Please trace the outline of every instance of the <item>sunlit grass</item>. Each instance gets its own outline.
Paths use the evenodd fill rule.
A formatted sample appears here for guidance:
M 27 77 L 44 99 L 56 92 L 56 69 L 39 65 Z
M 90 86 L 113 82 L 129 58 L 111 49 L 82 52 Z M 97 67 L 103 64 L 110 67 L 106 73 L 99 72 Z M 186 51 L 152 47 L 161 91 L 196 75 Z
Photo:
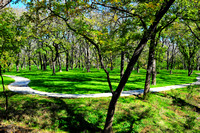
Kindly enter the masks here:
M 8 117 L 5 119 L 5 112 L 4 108 L 5 100 L 3 96 L 2 90 L 0 90 L 0 123 L 6 125 L 14 124 L 15 125 L 30 128 L 34 132 L 39 132 L 43 131 L 50 132 L 102 132 L 105 123 L 106 115 L 110 99 L 110 97 L 106 98 L 87 98 L 73 99 L 51 98 L 34 95 L 25 95 L 13 93 L 8 91 L 9 101 Z M 148 98 L 148 100 L 142 100 L 140 96 L 120 97 L 117 106 L 113 124 L 113 131 L 122 133 L 129 132 L 200 132 L 200 116 L 199 112 L 200 106 L 200 86 L 195 86 L 197 87 L 186 88 L 152 94 Z M 5 78 L 5 80 L 9 80 L 9 78 Z
M 21 70 L 21 71 L 17 73 L 13 71 L 12 72 L 8 72 L 5 74 L 16 75 L 29 78 L 31 81 L 29 84 L 30 87 L 34 89 L 42 91 L 59 93 L 72 94 L 86 94 L 99 93 L 110 92 L 105 72 L 103 70 L 91 69 L 91 72 L 87 73 L 88 72 L 77 69 L 71 70 L 67 72 L 63 70 L 63 72 L 57 72 L 56 75 L 52 75 L 52 70 L 43 71 L 34 69 L 32 69 L 32 71 L 25 70 Z M 157 85 L 150 87 L 158 87 L 172 85 L 190 83 L 195 82 L 197 76 L 198 75 L 194 74 L 190 77 L 187 76 L 187 71 L 185 70 L 175 70 L 174 69 L 173 74 L 169 74 L 170 72 L 166 70 L 161 70 L 157 75 Z M 135 71 L 133 71 L 124 89 L 125 91 L 128 90 L 143 89 L 144 87 L 146 70 L 142 69 L 139 74 Z M 114 71 L 110 71 L 110 76 L 113 88 L 116 89 L 120 80 L 119 71 L 120 70 L 115 69 Z

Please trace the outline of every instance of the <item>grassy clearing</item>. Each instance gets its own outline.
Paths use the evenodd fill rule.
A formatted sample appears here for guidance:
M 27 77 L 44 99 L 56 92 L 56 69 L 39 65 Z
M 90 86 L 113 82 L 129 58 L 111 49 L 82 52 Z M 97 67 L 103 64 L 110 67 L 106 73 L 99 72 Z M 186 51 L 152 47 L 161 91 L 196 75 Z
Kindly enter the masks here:
M 86 94 L 99 93 L 110 92 L 107 81 L 105 72 L 102 70 L 98 71 L 97 69 L 91 69 L 91 72 L 87 73 L 88 72 L 77 69 L 71 70 L 67 72 L 63 70 L 63 72 L 57 72 L 57 74 L 56 75 L 52 75 L 52 70 L 42 71 L 34 69 L 31 71 L 26 70 L 22 70 L 18 73 L 14 72 L 8 72 L 5 74 L 16 75 L 26 77 L 30 79 L 31 81 L 29 84 L 30 87 L 34 89 L 42 91 L 51 92 L 70 94 Z M 194 74 L 190 77 L 187 76 L 187 71 L 185 70 L 174 70 L 172 75 L 169 74 L 169 71 L 165 70 L 161 70 L 157 75 L 157 85 L 155 86 L 150 86 L 153 87 L 158 87 L 170 85 L 189 83 L 195 82 L 196 80 L 197 75 Z M 140 73 L 133 71 L 126 85 L 124 90 L 126 90 L 143 89 L 144 87 L 146 70 L 140 70 Z M 120 77 L 119 76 L 119 70 L 115 70 L 110 72 L 111 81 L 112 81 L 113 88 L 116 88 L 119 82 Z
M 107 109 L 110 99 L 111 98 L 89 98 L 71 99 L 51 98 L 34 95 L 24 95 L 18 94 L 8 91 L 9 97 L 9 106 L 8 117 L 5 119 L 4 100 L 2 91 L 0 91 L 0 125 L 10 125 L 10 124 L 27 129 L 31 132 L 101 132 L 103 128 L 106 116 Z M 127 132 L 200 132 L 200 86 L 194 86 L 196 87 L 191 87 L 160 93 L 151 94 L 147 101 L 141 100 L 141 96 L 135 97 L 137 96 L 121 97 L 119 100 L 117 107 L 113 125 L 113 130 L 120 133 Z M 5 79 L 9 81 L 9 78 Z

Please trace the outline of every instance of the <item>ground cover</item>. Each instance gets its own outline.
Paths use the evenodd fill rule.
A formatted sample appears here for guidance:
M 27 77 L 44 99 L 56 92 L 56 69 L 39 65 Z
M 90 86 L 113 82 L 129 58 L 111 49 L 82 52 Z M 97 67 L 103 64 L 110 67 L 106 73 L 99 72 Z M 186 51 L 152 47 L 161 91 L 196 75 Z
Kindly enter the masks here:
M 0 130 L 6 130 L 7 127 L 13 127 L 16 129 L 22 129 L 27 132 L 101 132 L 103 128 L 105 120 L 110 97 L 106 98 L 87 98 L 73 99 L 51 98 L 34 95 L 26 95 L 18 94 L 8 91 L 9 99 L 9 108 L 7 113 L 8 117 L 6 119 L 4 107 L 5 100 L 2 92 L 2 88 L 0 88 Z M 114 120 L 113 127 L 114 132 L 121 132 L 119 133 L 128 132 L 200 132 L 200 86 L 184 88 L 160 93 L 156 93 L 149 95 L 148 100 L 142 100 L 140 96 L 121 97 L 118 103 Z M 5 78 L 5 80 L 9 80 L 9 78 Z
M 11 75 L 15 75 L 25 77 L 30 79 L 31 81 L 29 84 L 30 87 L 36 90 L 48 92 L 62 93 L 67 94 L 88 94 L 99 93 L 110 92 L 107 81 L 106 76 L 106 75 L 103 70 L 91 69 L 91 72 L 87 73 L 88 72 L 77 69 L 71 70 L 67 72 L 63 70 L 63 72 L 57 72 L 56 75 L 52 75 L 52 70 L 43 71 L 35 69 L 31 70 L 33 71 L 25 70 L 21 70 L 21 71 L 17 73 L 14 71 L 5 73 Z M 185 70 L 175 70 L 174 69 L 173 74 L 169 74 L 169 71 L 165 70 L 161 70 L 157 75 L 157 85 L 150 87 L 158 87 L 172 85 L 190 83 L 195 82 L 196 80 L 197 75 L 194 74 L 190 77 L 187 76 L 187 71 Z M 146 70 L 142 69 L 141 69 L 139 74 L 135 71 L 133 71 L 125 87 L 125 91 L 129 90 L 142 89 L 144 88 Z M 115 69 L 116 70 L 110 71 L 110 75 L 113 87 L 114 88 L 116 88 L 119 82 L 120 77 L 119 76 L 119 70 Z

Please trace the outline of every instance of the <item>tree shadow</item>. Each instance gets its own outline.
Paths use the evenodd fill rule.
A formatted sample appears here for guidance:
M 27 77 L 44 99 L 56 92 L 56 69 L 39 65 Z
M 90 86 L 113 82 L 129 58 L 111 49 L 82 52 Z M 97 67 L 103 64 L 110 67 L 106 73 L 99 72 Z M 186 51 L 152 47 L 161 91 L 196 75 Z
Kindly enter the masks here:
M 200 113 L 198 112 L 200 112 L 200 108 L 197 106 L 191 104 L 182 99 L 177 97 L 170 94 L 155 93 L 154 94 L 164 97 L 169 97 L 173 99 L 172 104 L 175 105 L 182 107 L 187 106 L 189 107 L 196 112 Z
M 73 103 L 67 104 L 60 98 L 43 98 L 45 97 L 40 98 L 32 96 L 22 95 L 14 93 L 10 92 L 12 93 L 9 93 L 9 107 L 7 112 L 3 109 L 3 105 L 1 103 L 0 106 L 0 123 L 5 120 L 8 121 L 22 122 L 27 125 L 31 128 L 33 127 L 37 127 L 37 129 L 47 129 L 56 130 L 58 129 L 64 131 L 76 133 L 74 132 L 101 132 L 102 130 L 98 127 L 98 123 L 93 124 L 85 120 L 84 115 L 85 114 L 80 113 L 76 108 L 78 103 Z M 63 112 L 67 112 L 62 115 L 58 113 Z M 0 96 L 3 96 L 2 92 L 1 94 L 0 92 Z M 5 113 L 7 113 L 7 117 L 6 118 Z M 10 98 L 13 97 L 14 95 L 14 98 Z M 21 95 L 19 96 L 16 95 Z
M 88 131 L 94 133 L 103 131 L 101 129 L 96 126 L 98 126 L 97 124 L 99 123 L 94 124 L 87 122 L 84 118 L 84 114 L 79 113 L 75 113 L 74 105 L 67 104 L 60 98 L 54 98 L 54 100 L 55 102 L 60 104 L 61 109 L 67 110 L 66 111 L 68 115 L 68 117 L 63 117 L 59 118 L 59 127 L 61 130 L 68 131 L 72 133 L 86 132 Z
M 129 109 L 128 112 L 126 112 L 122 117 L 121 115 L 121 119 L 116 120 L 119 121 L 128 121 L 130 124 L 129 130 L 127 131 L 121 131 L 121 133 L 128 133 L 126 132 L 130 133 L 134 132 L 134 127 L 132 126 L 136 123 L 138 123 L 143 119 L 144 119 L 148 117 L 151 117 L 150 113 L 151 109 L 149 108 L 145 110 L 140 112 L 134 112 L 134 118 L 133 115 Z M 143 107 L 141 104 L 140 106 L 136 106 L 131 109 L 132 110 L 136 109 L 137 108 L 143 108 Z

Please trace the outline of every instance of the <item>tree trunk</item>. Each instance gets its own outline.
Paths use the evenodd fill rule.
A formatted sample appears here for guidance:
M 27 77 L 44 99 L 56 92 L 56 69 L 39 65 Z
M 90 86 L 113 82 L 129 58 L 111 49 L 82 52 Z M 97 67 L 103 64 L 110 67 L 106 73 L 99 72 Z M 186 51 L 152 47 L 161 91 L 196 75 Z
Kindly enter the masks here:
M 137 65 L 136 70 L 137 68 L 137 73 L 141 73 L 140 72 L 139 68 L 140 70 L 139 61 L 137 61 Z
M 147 68 L 146 77 L 144 89 L 144 97 L 142 98 L 146 99 L 147 97 L 147 93 L 149 92 L 150 88 L 150 84 L 151 76 L 153 65 L 155 53 L 155 50 L 156 46 L 155 41 L 156 33 L 153 33 L 151 39 L 149 51 L 148 63 Z
M 0 64 L 0 74 L 2 82 L 3 92 L 6 99 L 6 102 L 5 109 L 7 113 L 8 105 L 8 97 L 6 93 L 4 82 L 4 80 L 2 74 L 2 66 Z M 6 113 L 6 115 L 7 115 L 7 114 Z
M 113 55 L 111 54 L 110 58 L 111 66 L 110 67 L 111 71 L 114 69 L 113 64 Z
M 169 48 L 167 51 L 167 70 L 169 70 Z
M 152 72 L 152 85 L 156 85 L 156 73 L 157 75 L 156 68 L 156 61 L 154 57 L 153 61 Z
M 30 54 L 28 57 L 29 70 L 30 72 L 31 70 L 31 63 Z
M 46 54 L 44 54 L 43 59 L 43 71 L 46 71 L 47 69 L 47 59 Z
M 87 49 L 86 54 L 86 66 L 87 72 L 90 72 L 90 54 L 89 45 L 87 44 L 88 45 L 86 51 Z
M 197 71 L 199 71 L 199 64 L 200 66 L 199 61 L 200 57 L 197 57 Z
M 66 71 L 69 71 L 69 51 L 67 49 L 66 54 Z
M 43 68 L 42 61 L 42 57 L 40 51 L 39 54 L 40 67 L 41 71 Z
M 188 76 L 191 76 L 193 72 L 193 68 L 192 65 L 190 61 L 188 61 Z
M 79 53 L 78 64 L 78 68 L 81 69 L 81 57 L 82 53 L 81 48 L 81 44 L 79 47 Z
M 19 53 L 17 56 L 16 67 L 16 71 L 19 72 Z
M 112 132 L 112 127 L 113 119 L 117 102 L 120 95 L 123 90 L 126 83 L 127 82 L 130 75 L 134 66 L 138 59 L 140 55 L 143 50 L 144 46 L 146 46 L 146 44 L 149 39 L 149 38 L 155 30 L 155 29 L 159 22 L 162 18 L 164 15 L 168 10 L 175 0 L 169 0 L 160 11 L 156 13 L 155 18 L 155 19 L 154 23 L 150 26 L 148 30 L 144 32 L 143 37 L 135 50 L 133 55 L 129 63 L 128 64 L 127 68 L 122 78 L 121 79 L 119 84 L 116 90 L 113 94 L 112 98 L 110 102 L 107 114 L 106 122 L 104 128 L 104 132 L 107 133 Z
M 74 54 L 73 56 L 74 49 L 72 45 L 71 54 L 71 69 L 73 70 L 74 61 L 73 58 Z
M 55 71 L 56 67 L 56 61 L 52 61 L 52 65 L 53 73 L 52 75 L 56 75 Z
M 58 58 L 59 68 L 59 72 L 62 72 L 62 65 L 61 61 L 61 57 L 60 54 Z
M 99 62 L 98 55 L 97 54 L 99 53 L 95 52 L 96 54 L 95 53 L 96 57 L 96 67 L 99 71 Z
M 124 51 L 121 51 L 121 62 L 120 73 L 120 77 L 121 79 L 124 73 L 124 62 L 125 56 Z

